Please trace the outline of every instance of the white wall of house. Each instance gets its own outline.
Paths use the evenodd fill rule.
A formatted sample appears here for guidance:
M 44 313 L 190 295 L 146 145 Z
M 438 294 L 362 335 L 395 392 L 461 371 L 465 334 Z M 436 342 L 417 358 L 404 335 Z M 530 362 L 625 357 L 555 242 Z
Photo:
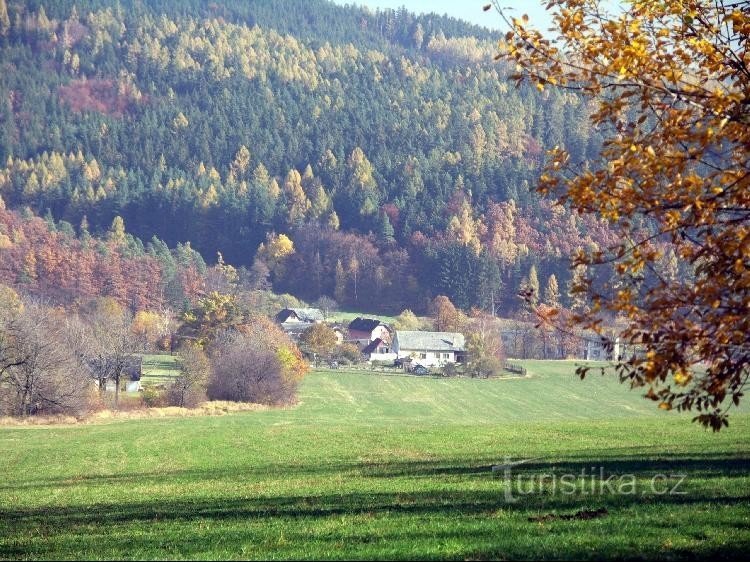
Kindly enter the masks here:
M 612 352 L 608 352 L 600 341 L 592 339 L 587 340 L 586 355 L 586 360 L 598 361 L 613 360 L 613 359 L 617 360 L 621 354 L 621 348 L 619 338 L 616 338 L 614 342 Z
M 395 361 L 397 358 L 397 354 L 390 352 L 388 353 L 372 353 L 369 357 L 368 361 Z
M 374 340 L 379 338 L 385 342 L 390 342 L 391 338 L 390 333 L 386 327 L 381 325 L 373 329 L 370 335 L 370 341 L 374 341 Z
M 456 362 L 456 353 L 452 351 L 412 350 L 400 348 L 397 354 L 398 358 L 404 358 L 411 357 L 414 363 L 417 363 L 426 367 L 438 366 L 442 366 L 447 364 Z

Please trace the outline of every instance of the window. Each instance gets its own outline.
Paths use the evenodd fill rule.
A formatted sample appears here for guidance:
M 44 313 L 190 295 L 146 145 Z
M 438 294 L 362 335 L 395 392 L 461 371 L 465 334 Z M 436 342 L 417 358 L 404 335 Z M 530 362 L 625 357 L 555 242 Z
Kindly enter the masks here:
M 419 354 L 420 358 L 421 359 L 426 359 L 427 357 L 427 353 L 421 353 Z

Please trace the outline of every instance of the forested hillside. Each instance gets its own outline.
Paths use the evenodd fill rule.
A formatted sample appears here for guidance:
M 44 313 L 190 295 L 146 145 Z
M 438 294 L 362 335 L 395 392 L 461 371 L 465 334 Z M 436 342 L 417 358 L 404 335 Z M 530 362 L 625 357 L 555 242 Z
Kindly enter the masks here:
M 506 80 L 506 68 L 493 60 L 497 39 L 486 30 L 446 17 L 416 16 L 404 10 L 370 11 L 323 2 L 167 1 L 0 1 L 0 194 L 9 208 L 23 208 L 75 226 L 72 236 L 106 232 L 119 215 L 135 237 L 172 246 L 189 242 L 211 263 L 220 251 L 227 263 L 248 267 L 250 282 L 311 300 L 327 294 L 345 305 L 392 311 L 421 307 L 435 294 L 446 294 L 461 307 L 499 308 L 510 314 L 518 306 L 514 295 L 533 267 L 543 285 L 554 273 L 565 301 L 569 254 L 577 248 L 606 244 L 610 234 L 598 223 L 542 201 L 532 192 L 547 148 L 564 145 L 581 166 L 599 150 L 600 139 L 588 122 L 588 109 L 574 93 L 518 88 Z

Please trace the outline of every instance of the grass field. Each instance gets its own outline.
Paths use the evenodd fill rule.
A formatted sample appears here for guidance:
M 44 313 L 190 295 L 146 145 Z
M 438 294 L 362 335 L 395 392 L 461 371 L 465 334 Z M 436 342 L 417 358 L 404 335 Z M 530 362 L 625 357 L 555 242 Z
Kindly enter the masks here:
M 177 361 L 177 356 L 165 354 L 147 354 L 143 355 L 142 372 L 141 380 L 143 385 L 154 384 L 164 384 L 169 382 L 175 377 L 179 375 L 179 367 Z
M 348 323 L 358 317 L 371 318 L 375 318 L 389 324 L 394 322 L 394 317 L 392 316 L 375 313 L 369 313 L 354 311 L 338 311 L 330 313 L 328 320 L 332 322 L 334 321 L 348 324 Z
M 340 372 L 314 372 L 305 379 L 296 408 L 214 417 L 125 421 L 66 427 L 0 428 L 0 556 L 4 558 L 407 558 L 430 559 L 545 558 L 656 558 L 735 557 L 750 548 L 750 418 L 746 408 L 734 413 L 729 429 L 715 435 L 689 422 L 689 416 L 661 411 L 610 379 L 576 380 L 571 363 L 526 362 L 531 378 L 481 381 Z M 574 490 L 560 486 L 564 474 L 574 474 Z M 614 491 L 589 477 L 602 471 Z M 492 465 L 527 460 L 506 470 L 492 471 Z

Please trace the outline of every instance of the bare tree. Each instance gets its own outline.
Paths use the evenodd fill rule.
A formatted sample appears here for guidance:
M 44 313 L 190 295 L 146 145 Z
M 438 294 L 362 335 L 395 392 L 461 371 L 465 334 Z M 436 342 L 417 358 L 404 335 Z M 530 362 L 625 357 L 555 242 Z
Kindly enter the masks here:
M 52 313 L 50 309 L 36 303 L 26 303 L 22 312 L 4 321 L 0 329 L 2 361 L 0 365 L 0 410 L 9 414 L 25 416 L 40 413 L 68 413 L 79 414 L 87 408 L 90 384 L 85 375 L 78 369 L 75 355 L 67 345 L 64 335 L 64 323 Z
M 338 303 L 333 298 L 323 295 L 313 304 L 320 309 L 326 319 L 334 313 L 338 311 Z
M 211 370 L 211 366 L 207 356 L 200 346 L 193 344 L 186 344 L 179 350 L 180 374 L 166 393 L 169 404 L 181 407 L 194 407 L 206 398 L 206 389 Z
M 90 344 L 85 351 L 88 355 L 87 360 L 90 370 L 99 387 L 100 395 L 104 392 L 108 381 L 113 382 L 115 387 L 114 405 L 116 409 L 119 403 L 120 384 L 127 367 L 132 363 L 133 357 L 138 350 L 138 344 L 131 331 L 131 318 L 129 313 L 108 299 L 103 299 L 94 304 L 93 310 L 89 311 L 88 320 Z

